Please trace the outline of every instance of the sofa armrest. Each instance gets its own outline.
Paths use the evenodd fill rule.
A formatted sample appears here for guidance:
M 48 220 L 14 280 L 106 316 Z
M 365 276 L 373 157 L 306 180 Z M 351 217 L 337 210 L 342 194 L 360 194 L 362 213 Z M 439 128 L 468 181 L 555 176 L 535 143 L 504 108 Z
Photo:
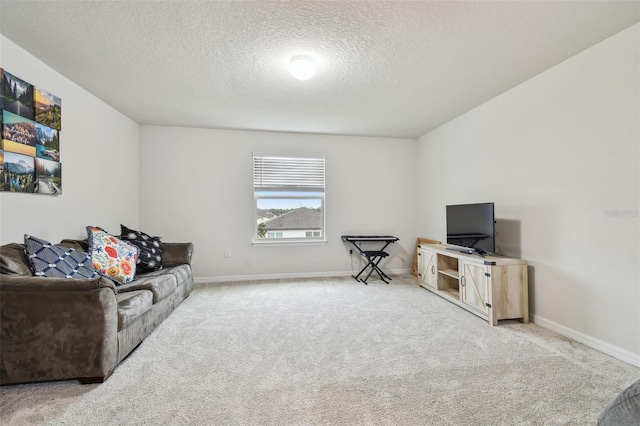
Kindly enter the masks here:
M 76 378 L 91 381 L 100 381 L 109 376 L 117 364 L 118 356 L 117 325 L 117 300 L 113 283 L 107 279 L 80 280 L 0 275 L 0 384 L 70 379 Z
M 183 264 L 191 265 L 192 257 L 194 246 L 192 243 L 168 243 L 162 242 L 162 264 L 166 267 L 177 266 Z

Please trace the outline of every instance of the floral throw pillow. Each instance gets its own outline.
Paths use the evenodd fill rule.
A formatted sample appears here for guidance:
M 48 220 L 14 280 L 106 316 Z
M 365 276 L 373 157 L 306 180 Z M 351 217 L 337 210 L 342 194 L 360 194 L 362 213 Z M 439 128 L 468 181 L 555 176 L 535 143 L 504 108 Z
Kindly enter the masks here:
M 160 237 L 153 237 L 143 232 L 131 229 L 121 224 L 121 234 L 120 238 L 125 241 L 138 247 L 139 248 L 138 267 L 148 271 L 158 270 L 162 268 L 162 247 Z
M 112 280 L 117 284 L 125 284 L 133 281 L 136 271 L 136 266 L 139 250 L 136 246 L 130 244 L 108 233 L 100 227 L 87 226 L 87 230 L 89 246 L 89 251 L 93 265 L 97 273 Z

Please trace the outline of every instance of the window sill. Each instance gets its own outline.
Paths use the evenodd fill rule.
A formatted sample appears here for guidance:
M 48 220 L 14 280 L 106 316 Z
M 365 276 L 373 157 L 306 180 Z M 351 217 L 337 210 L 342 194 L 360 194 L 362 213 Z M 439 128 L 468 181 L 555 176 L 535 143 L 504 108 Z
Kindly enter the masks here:
M 327 241 L 325 240 L 317 240 L 301 241 L 285 240 L 277 241 L 277 239 L 270 239 L 266 240 L 253 240 L 252 245 L 257 247 L 276 246 L 311 246 L 326 245 Z

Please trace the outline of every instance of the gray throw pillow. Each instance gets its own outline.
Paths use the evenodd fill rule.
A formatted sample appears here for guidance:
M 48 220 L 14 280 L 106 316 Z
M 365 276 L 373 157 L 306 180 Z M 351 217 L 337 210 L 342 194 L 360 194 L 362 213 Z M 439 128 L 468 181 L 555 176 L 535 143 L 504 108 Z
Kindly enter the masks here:
M 599 414 L 597 426 L 636 426 L 640 425 L 640 380 L 637 380 L 624 390 Z

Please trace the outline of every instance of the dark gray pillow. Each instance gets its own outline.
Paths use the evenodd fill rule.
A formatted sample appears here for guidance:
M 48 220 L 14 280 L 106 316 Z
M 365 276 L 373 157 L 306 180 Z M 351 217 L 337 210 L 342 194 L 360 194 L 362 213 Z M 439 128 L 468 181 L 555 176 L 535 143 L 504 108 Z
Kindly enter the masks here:
M 637 380 L 625 389 L 599 414 L 597 426 L 636 426 L 640 424 L 640 380 Z
M 152 237 L 145 233 L 131 229 L 121 224 L 121 234 L 120 239 L 128 242 L 134 245 L 140 249 L 140 251 L 137 262 L 138 266 L 145 270 L 150 271 L 162 269 L 162 245 L 160 237 Z

